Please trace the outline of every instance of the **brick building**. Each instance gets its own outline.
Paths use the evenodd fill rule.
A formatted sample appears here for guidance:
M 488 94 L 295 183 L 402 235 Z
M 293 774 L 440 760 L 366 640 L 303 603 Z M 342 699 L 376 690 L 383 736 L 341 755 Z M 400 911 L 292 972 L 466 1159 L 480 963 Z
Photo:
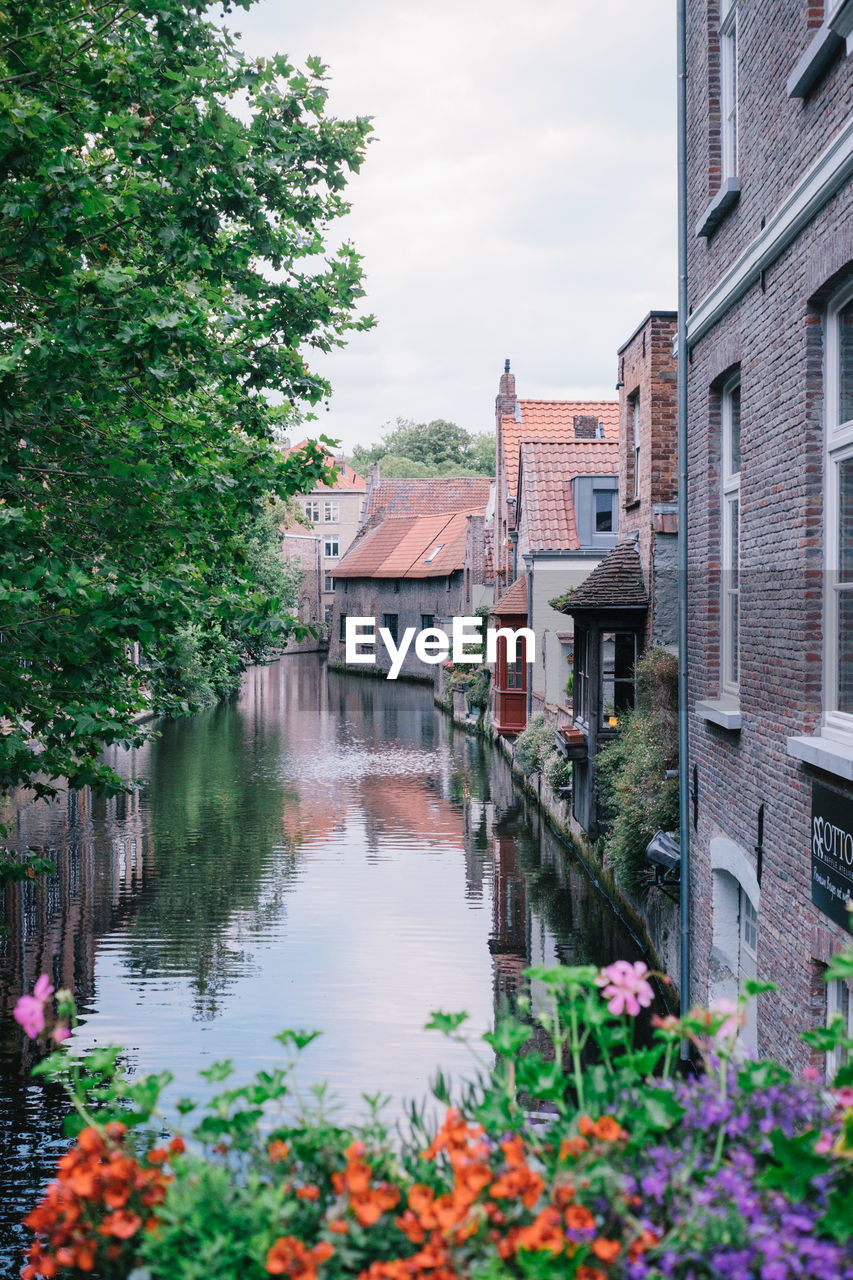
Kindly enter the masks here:
M 837 984 L 827 991 L 820 979 L 823 964 L 846 940 L 844 901 L 853 889 L 853 155 L 852 0 L 687 0 L 688 315 L 687 320 L 689 468 L 689 655 L 692 999 L 734 994 L 750 973 L 779 983 L 779 994 L 762 996 L 746 1041 L 795 1065 L 805 1058 L 795 1032 L 836 1009 L 849 1017 L 850 992 Z
M 317 612 L 305 620 L 329 626 L 334 602 L 334 582 L 332 574 L 340 558 L 345 555 L 361 527 L 368 485 L 366 481 L 348 465 L 343 457 L 328 455 L 325 461 L 339 470 L 333 485 L 318 485 L 310 493 L 300 496 L 298 500 L 305 516 L 314 526 L 313 541 L 293 542 L 285 548 L 286 558 L 298 559 L 304 550 L 304 557 L 300 562 L 306 574 L 306 582 L 299 598 Z M 315 603 L 314 574 L 318 574 L 319 601 Z M 302 532 L 295 526 L 285 532 L 294 536 Z M 301 450 L 308 442 L 302 440 L 292 451 Z

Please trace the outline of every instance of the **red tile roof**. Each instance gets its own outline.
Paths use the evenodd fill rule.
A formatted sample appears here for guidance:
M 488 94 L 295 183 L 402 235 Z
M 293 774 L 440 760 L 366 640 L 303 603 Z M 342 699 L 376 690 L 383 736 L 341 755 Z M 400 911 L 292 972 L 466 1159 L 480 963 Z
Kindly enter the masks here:
M 504 416 L 502 420 L 503 453 L 508 495 L 513 496 L 517 494 L 519 445 L 524 441 L 564 441 L 580 444 L 584 441 L 575 441 L 574 418 L 580 416 L 593 416 L 603 424 L 604 442 L 618 442 L 619 426 L 619 401 L 564 401 L 518 400 L 521 422 L 512 417 Z M 585 443 L 601 446 L 601 440 Z
M 517 616 L 522 615 L 527 616 L 528 608 L 528 595 L 526 574 L 522 574 L 510 586 L 492 607 L 489 613 L 498 616 Z
M 492 481 L 488 476 L 478 477 L 447 477 L 424 479 L 381 479 L 370 492 L 366 517 L 381 513 L 384 517 L 432 515 L 449 512 L 484 510 L 488 502 Z
M 338 477 L 332 486 L 318 484 L 309 492 L 365 492 L 367 488 L 367 482 L 347 464 L 337 459 L 331 454 L 325 454 L 326 464 L 338 466 Z M 288 450 L 291 454 L 302 450 L 309 442 L 306 438 Z
M 464 567 L 468 515 L 480 512 L 446 512 L 439 515 L 412 517 L 392 517 L 384 520 L 354 542 L 332 573 L 335 578 L 425 578 L 446 576 Z
M 577 550 L 579 546 L 572 496 L 571 480 L 578 476 L 599 475 L 618 476 L 618 443 L 610 440 L 571 440 L 557 442 L 527 441 L 521 443 L 520 506 L 524 509 L 529 544 L 531 551 L 562 550 Z

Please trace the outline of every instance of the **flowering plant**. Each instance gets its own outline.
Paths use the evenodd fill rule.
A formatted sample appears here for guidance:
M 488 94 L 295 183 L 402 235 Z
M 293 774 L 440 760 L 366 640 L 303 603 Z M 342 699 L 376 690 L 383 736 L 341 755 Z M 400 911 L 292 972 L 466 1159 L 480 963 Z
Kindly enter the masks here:
M 64 1045 L 38 1068 L 64 1082 L 74 1102 L 77 1144 L 60 1162 L 59 1177 L 27 1220 L 36 1235 L 22 1275 L 187 1280 L 210 1276 L 309 1280 L 651 1280 L 729 1277 L 733 1280 L 853 1279 L 853 1066 L 843 1065 L 827 1093 L 812 1070 L 799 1079 L 777 1064 L 746 1059 L 737 1048 L 747 997 L 678 1019 L 655 1017 L 651 1037 L 637 1034 L 637 1016 L 654 1002 L 653 978 L 644 965 L 620 961 L 608 966 L 528 970 L 532 995 L 484 1037 L 495 1060 L 453 1100 L 441 1079 L 434 1091 L 448 1110 L 437 1129 L 422 1109 L 412 1108 L 407 1136 L 393 1141 L 374 1098 L 360 1127 L 341 1127 L 328 1116 L 322 1088 L 309 1108 L 299 1099 L 295 1065 L 314 1035 L 289 1031 L 278 1037 L 290 1056 L 282 1069 L 260 1072 L 247 1085 L 227 1087 L 200 1110 L 190 1100 L 177 1104 L 189 1130 L 166 1145 L 150 1136 L 166 1074 L 131 1083 L 120 1068 L 117 1049 L 75 1056 Z M 853 1048 L 841 1025 L 808 1037 L 815 1051 Z M 454 1039 L 462 1037 L 465 1014 L 435 1013 L 430 1026 Z M 225 1061 L 201 1073 L 210 1083 L 228 1083 L 234 1067 Z M 853 954 L 834 960 L 828 977 L 853 978 Z M 42 1037 L 31 1005 L 19 1005 L 19 1020 Z M 691 1044 L 696 1070 L 686 1073 L 679 1049 Z M 47 979 L 28 1000 L 49 1000 Z M 748 983 L 748 995 L 769 989 L 769 984 Z

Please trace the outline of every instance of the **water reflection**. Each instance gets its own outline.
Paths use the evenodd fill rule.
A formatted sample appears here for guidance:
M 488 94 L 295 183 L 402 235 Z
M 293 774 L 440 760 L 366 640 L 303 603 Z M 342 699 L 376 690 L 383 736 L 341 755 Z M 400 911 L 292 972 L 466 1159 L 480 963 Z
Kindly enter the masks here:
M 328 1079 L 347 1114 L 359 1109 L 361 1089 L 380 1090 L 396 1099 L 423 1095 L 438 1064 L 458 1077 L 472 1072 L 466 1052 L 421 1029 L 434 1008 L 467 1009 L 474 1031 L 487 1029 L 495 1006 L 512 997 L 529 962 L 602 962 L 635 952 L 604 901 L 516 792 L 503 758 L 482 743 L 452 730 L 423 687 L 328 673 L 316 655 L 300 655 L 249 673 L 239 700 L 188 721 L 165 724 L 158 740 L 143 751 L 113 754 L 112 761 L 127 780 L 139 779 L 129 796 L 106 802 L 77 797 L 20 810 L 18 841 L 53 848 L 60 872 L 45 885 L 9 888 L 0 948 L 3 1097 L 0 1103 L 0 1164 L 8 1234 L 51 1166 L 60 1145 L 61 1100 L 26 1082 L 30 1059 L 9 1016 L 14 1000 L 42 971 L 75 990 L 85 1017 L 79 1043 L 123 1043 L 138 1070 L 170 1068 L 177 1078 L 169 1096 L 200 1092 L 196 1071 L 213 1060 L 234 1056 L 243 1076 L 276 1059 L 272 1033 L 286 1026 L 320 1028 L 304 1064 L 304 1080 Z

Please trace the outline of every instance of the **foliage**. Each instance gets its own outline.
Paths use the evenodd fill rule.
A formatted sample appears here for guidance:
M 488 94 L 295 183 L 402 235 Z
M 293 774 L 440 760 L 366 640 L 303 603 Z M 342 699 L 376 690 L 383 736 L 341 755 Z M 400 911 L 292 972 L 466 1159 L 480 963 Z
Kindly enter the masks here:
M 469 706 L 481 711 L 486 709 L 489 704 L 489 695 L 491 676 L 491 670 L 487 667 L 481 667 L 473 670 L 466 694 Z
M 553 742 L 553 728 L 547 724 L 543 715 L 539 714 L 532 718 L 525 729 L 516 740 L 513 756 L 513 764 L 525 778 L 542 771 L 548 751 Z
M 637 708 L 623 717 L 619 736 L 600 751 L 596 760 L 596 778 L 605 811 L 610 814 L 603 840 L 605 857 L 624 886 L 634 892 L 643 889 L 648 883 L 648 865 L 645 858 L 646 846 L 656 831 L 677 829 L 679 819 L 677 778 L 666 779 L 666 771 L 676 769 L 678 759 L 677 725 L 678 673 L 677 659 L 664 649 L 651 649 L 637 664 Z
M 25 782 L 49 793 L 53 779 L 117 790 L 118 778 L 97 759 L 104 744 L 141 739 L 133 718 L 145 705 L 144 676 L 131 660 L 134 645 L 166 669 L 177 667 L 191 627 L 228 648 L 235 633 L 267 642 L 289 626 L 280 602 L 257 578 L 246 539 L 271 493 L 285 498 L 330 477 L 320 448 L 288 456 L 275 447 L 277 422 L 266 395 L 293 406 L 315 404 L 329 389 L 306 365 L 304 347 L 326 351 L 369 322 L 352 314 L 362 292 L 359 259 L 350 246 L 324 257 L 329 224 L 346 211 L 341 189 L 363 159 L 370 124 L 327 118 L 324 67 L 314 58 L 303 73 L 278 54 L 250 61 L 239 52 L 231 35 L 210 21 L 204 0 L 159 0 L 152 6 L 22 1 L 0 13 L 0 272 L 3 301 L 0 345 L 0 702 L 12 728 L 0 738 L 0 790 Z
M 25 855 L 4 848 L 0 850 L 0 892 L 9 884 L 18 882 L 28 879 L 33 880 L 39 875 L 52 874 L 56 869 L 56 865 L 52 860 L 33 853 Z
M 75 1108 L 76 1145 L 60 1160 L 58 1177 L 26 1220 L 35 1234 L 22 1275 L 79 1278 L 93 1269 L 110 1280 L 140 1279 L 200 1280 L 213 1274 L 257 1280 L 282 1273 L 301 1280 L 687 1280 L 702 1276 L 751 1280 L 849 1280 L 853 1273 L 853 1093 L 844 1067 L 826 1095 L 815 1077 L 796 1079 L 778 1064 L 743 1059 L 736 1049 L 748 997 L 772 989 L 772 984 L 747 982 L 744 996 L 677 1019 L 652 1017 L 652 1035 L 637 1035 L 637 1016 L 653 1004 L 652 976 L 641 962 L 617 961 L 600 971 L 591 966 L 527 971 L 540 994 L 535 1016 L 527 1000 L 519 1010 L 529 1021 L 506 1018 L 484 1037 L 494 1060 L 453 1104 L 442 1081 L 435 1094 L 450 1107 L 438 1130 L 413 1106 L 408 1133 L 393 1142 L 375 1097 L 361 1126 L 340 1126 L 327 1110 L 324 1087 L 315 1087 L 312 1106 L 301 1100 L 295 1075 L 296 1056 L 310 1044 L 314 1033 L 287 1031 L 277 1037 L 291 1055 L 284 1067 L 264 1069 L 244 1085 L 232 1085 L 233 1062 L 216 1063 L 201 1073 L 209 1085 L 225 1086 L 201 1108 L 189 1099 L 177 1104 L 188 1132 L 163 1139 L 158 1104 L 169 1073 L 131 1083 L 114 1048 L 51 1055 L 35 1070 L 65 1084 Z M 430 1026 L 451 1038 L 461 1038 L 466 1015 L 435 1012 Z M 682 1078 L 677 1063 L 681 1040 L 693 1043 L 699 1072 Z M 59 1029 L 76 1016 L 68 992 L 58 994 Z M 44 977 L 25 1001 L 47 1007 L 52 991 Z M 842 973 L 853 973 L 853 951 L 835 961 Z M 847 1029 L 834 1029 L 834 1041 L 853 1050 Z
M 495 471 L 495 441 L 492 435 L 471 433 L 454 423 L 438 419 L 425 424 L 398 417 L 395 427 L 385 431 L 379 443 L 371 446 L 358 445 L 353 452 L 352 463 L 357 470 L 364 472 L 374 463 L 380 463 L 380 474 L 387 477 L 423 477 L 473 475 L 493 476 Z
M 546 759 L 545 772 L 547 780 L 554 791 L 558 792 L 561 788 L 571 787 L 573 779 L 573 769 L 572 762 L 555 750 Z

